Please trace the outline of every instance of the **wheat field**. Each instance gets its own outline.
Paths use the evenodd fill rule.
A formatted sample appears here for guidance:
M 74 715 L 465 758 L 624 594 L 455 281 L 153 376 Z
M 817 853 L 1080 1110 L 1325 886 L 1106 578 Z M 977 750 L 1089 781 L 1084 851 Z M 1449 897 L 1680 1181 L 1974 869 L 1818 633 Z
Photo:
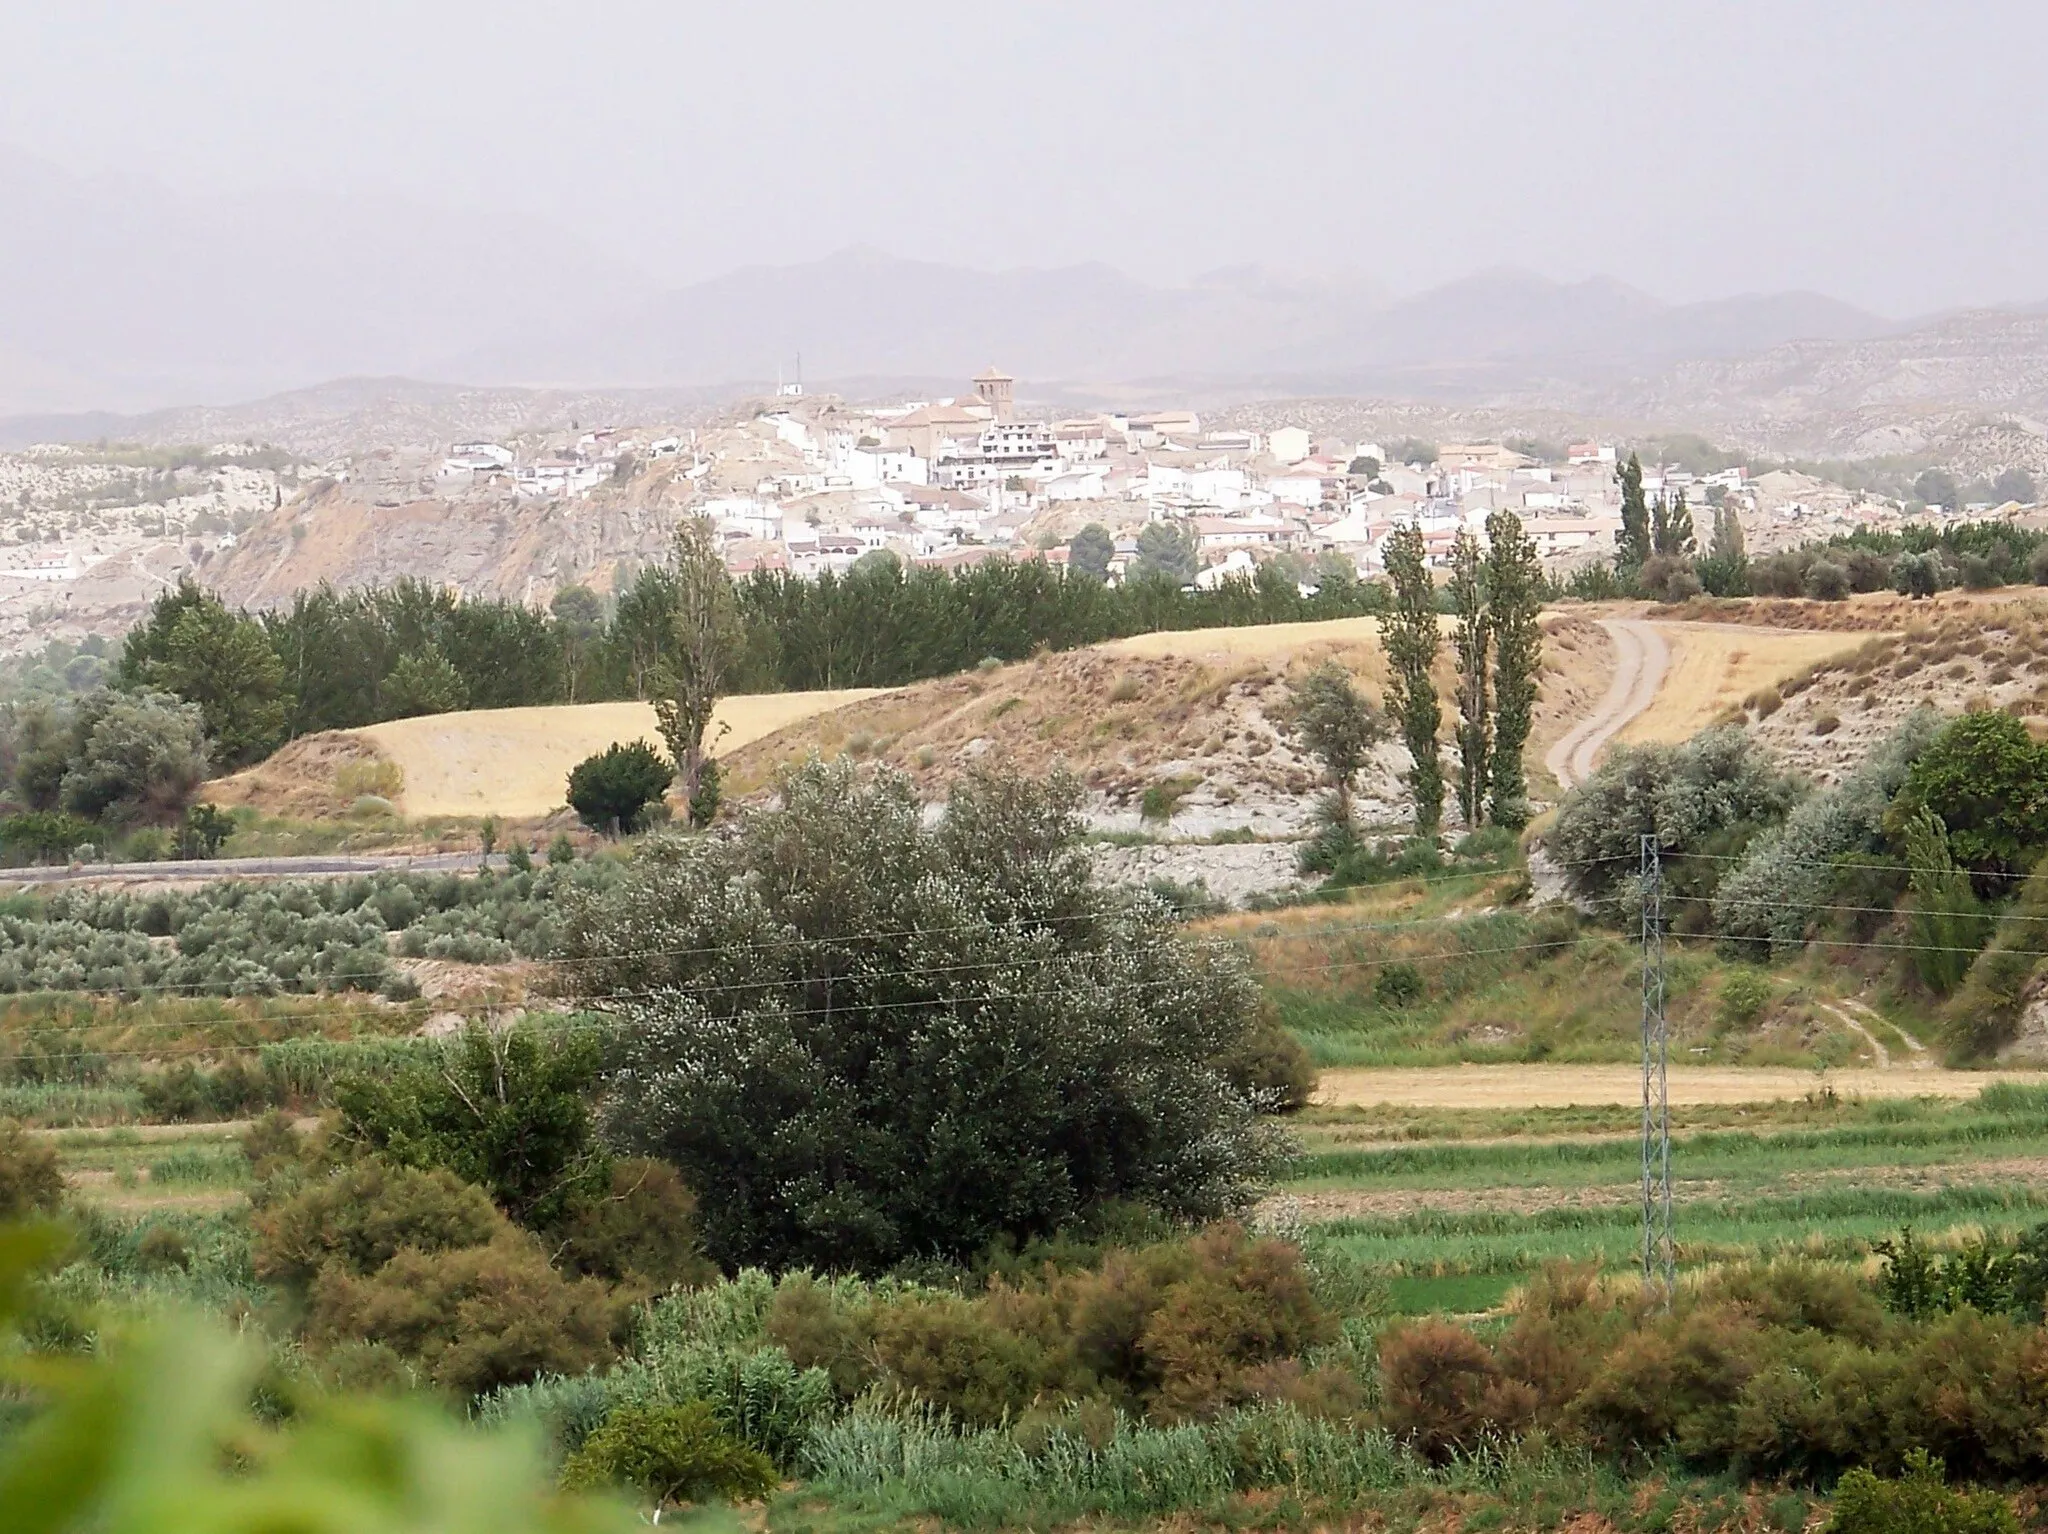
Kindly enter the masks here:
M 1670 664 L 1649 708 L 1630 722 L 1616 738 L 1628 744 L 1681 742 L 1737 706 L 1750 694 L 1775 685 L 1820 662 L 1852 653 L 1876 637 L 1869 632 L 1750 628 L 1723 624 L 1657 622 L 1654 626 L 1671 649 Z
M 567 775 L 579 761 L 613 743 L 642 739 L 661 746 L 652 704 L 633 701 L 472 711 L 395 720 L 351 732 L 403 771 L 402 807 L 408 816 L 498 816 L 523 819 L 543 816 L 563 805 Z M 719 702 L 708 741 L 716 754 L 731 751 L 795 722 L 874 695 L 879 689 L 838 690 L 729 697 Z

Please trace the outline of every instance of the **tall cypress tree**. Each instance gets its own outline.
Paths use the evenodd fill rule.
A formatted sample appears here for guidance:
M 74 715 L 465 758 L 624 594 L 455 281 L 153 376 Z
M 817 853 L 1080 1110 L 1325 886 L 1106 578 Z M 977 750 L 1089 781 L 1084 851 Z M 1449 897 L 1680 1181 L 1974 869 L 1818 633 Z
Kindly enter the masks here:
M 1461 814 L 1468 828 L 1480 826 L 1484 812 L 1492 729 L 1489 713 L 1490 690 L 1487 666 L 1491 638 L 1483 555 L 1478 540 L 1468 531 L 1460 531 L 1454 541 L 1449 589 L 1457 619 L 1452 641 L 1458 676 L 1457 696 L 1458 720 L 1455 737 L 1459 758 L 1457 794 Z
M 1542 660 L 1542 637 L 1538 619 L 1542 590 L 1541 571 L 1534 544 L 1513 512 L 1499 509 L 1487 517 L 1488 551 L 1484 582 L 1495 645 L 1494 692 L 1494 735 L 1489 770 L 1488 819 L 1510 829 L 1524 826 L 1529 818 L 1523 752 L 1531 729 Z
M 1442 821 L 1443 778 L 1437 743 L 1441 711 L 1431 672 L 1439 644 L 1434 587 L 1426 567 L 1424 538 L 1417 527 L 1395 529 L 1386 539 L 1385 564 L 1394 587 L 1393 607 L 1381 620 L 1381 633 L 1391 672 L 1387 700 L 1414 761 L 1407 778 L 1415 803 L 1415 831 L 1418 836 L 1434 838 Z
M 1617 469 L 1617 478 L 1622 488 L 1621 527 L 1616 536 L 1615 564 L 1618 573 L 1631 573 L 1639 570 L 1652 553 L 1650 518 L 1642 487 L 1642 470 L 1638 455 L 1632 452 L 1627 462 Z

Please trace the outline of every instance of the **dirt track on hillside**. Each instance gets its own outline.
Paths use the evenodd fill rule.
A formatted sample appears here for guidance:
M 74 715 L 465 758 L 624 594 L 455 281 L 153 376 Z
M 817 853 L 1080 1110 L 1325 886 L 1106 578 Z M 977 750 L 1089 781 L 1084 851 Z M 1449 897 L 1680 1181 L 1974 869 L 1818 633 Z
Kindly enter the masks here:
M 1599 751 L 1612 737 L 1651 705 L 1661 685 L 1669 659 L 1669 649 L 1654 625 L 1639 620 L 1603 619 L 1601 625 L 1613 639 L 1616 650 L 1616 667 L 1606 695 L 1596 707 L 1569 730 L 1546 754 L 1546 766 L 1562 788 L 1567 789 L 1591 775 Z
M 1581 1065 L 1471 1065 L 1430 1068 L 1330 1068 L 1321 1072 L 1315 1102 L 1325 1105 L 1389 1105 L 1454 1109 L 1521 1108 L 1615 1105 L 1641 1102 L 1641 1076 L 1636 1066 L 1624 1064 Z M 1798 1099 L 1828 1087 L 1842 1097 L 1970 1097 L 1998 1079 L 2048 1085 L 2048 1072 L 1848 1069 L 1821 1073 L 1802 1069 L 1674 1066 L 1670 1070 L 1670 1101 L 1675 1105 L 1723 1104 Z

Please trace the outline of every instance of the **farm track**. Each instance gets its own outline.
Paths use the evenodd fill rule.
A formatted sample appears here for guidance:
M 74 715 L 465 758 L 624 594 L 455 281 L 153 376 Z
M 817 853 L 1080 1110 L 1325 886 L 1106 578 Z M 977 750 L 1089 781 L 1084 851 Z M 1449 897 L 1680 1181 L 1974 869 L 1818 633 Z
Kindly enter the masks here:
M 1413 1068 L 1329 1068 L 1321 1073 L 1314 1101 L 1326 1106 L 1387 1104 L 1448 1109 L 1562 1107 L 1638 1104 L 1642 1089 L 1639 1069 L 1632 1064 L 1519 1064 Z M 1676 1066 L 1670 1069 L 1670 1098 L 1674 1105 L 1722 1104 L 1801 1099 L 1825 1087 L 1844 1097 L 1971 1097 L 1996 1080 L 2048 1084 L 2048 1073 L 2021 1071 L 1959 1071 L 1930 1067 L 1906 1070 L 1861 1068 L 1818 1073 L 1804 1069 Z
M 1598 706 L 1560 739 L 1546 755 L 1546 766 L 1562 789 L 1569 789 L 1592 774 L 1599 751 L 1631 721 L 1651 706 L 1670 661 L 1669 645 L 1653 624 L 1634 619 L 1601 619 L 1601 626 L 1610 634 L 1616 647 L 1616 669 L 1607 693 Z
M 480 853 L 464 853 L 331 855 L 327 854 L 114 864 L 81 864 L 0 870 L 0 887 L 75 883 L 126 885 L 203 882 L 226 879 L 323 878 L 390 872 L 475 872 L 485 863 Z M 503 855 L 491 858 L 492 867 L 504 867 Z

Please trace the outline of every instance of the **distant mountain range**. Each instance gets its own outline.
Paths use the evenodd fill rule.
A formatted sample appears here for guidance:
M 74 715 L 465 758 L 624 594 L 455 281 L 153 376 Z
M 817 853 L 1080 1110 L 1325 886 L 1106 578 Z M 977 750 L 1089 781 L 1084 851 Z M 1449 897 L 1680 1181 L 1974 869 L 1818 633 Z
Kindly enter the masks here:
M 1970 310 L 1900 324 L 1815 292 L 1764 293 L 1674 305 L 1607 276 L 1566 283 L 1512 268 L 1481 272 L 1402 298 L 1359 280 L 1296 278 L 1251 265 L 1218 270 L 1181 285 L 1150 284 L 1102 264 L 990 272 L 912 260 L 857 246 L 809 263 L 754 266 L 674 289 L 546 227 L 380 199 L 306 192 L 197 199 L 133 177 L 83 178 L 0 146 L 0 447 L 36 440 L 269 438 L 320 453 L 373 439 L 419 441 L 646 413 L 688 418 L 792 374 L 854 397 L 949 392 L 990 362 L 1016 373 L 1027 398 L 1071 404 L 1236 400 L 1317 395 L 1565 410 L 1586 418 L 1723 428 L 1732 438 L 1883 452 L 1924 438 L 1894 424 L 1928 412 L 1986 410 L 2048 418 L 2048 312 L 2041 306 Z
M 1518 270 L 1491 270 L 1397 301 L 1366 285 L 1279 277 L 1256 266 L 1219 270 L 1177 289 L 1147 285 L 1104 265 L 986 272 L 908 260 L 858 246 L 805 265 L 751 267 L 634 304 L 588 324 L 537 327 L 447 359 L 435 371 L 445 376 L 536 384 L 667 385 L 765 379 L 777 365 L 827 380 L 853 374 L 965 376 L 994 360 L 1023 378 L 1074 385 L 1181 379 L 1250 384 L 1310 373 L 1347 374 L 1361 382 L 1419 369 L 1515 366 L 1513 371 L 1641 368 L 1688 357 L 1740 355 L 1796 339 L 1849 340 L 1885 334 L 1891 322 L 1815 293 L 1768 294 L 1672 305 L 1607 277 L 1566 284 Z
M 1606 374 L 1689 358 L 1743 355 L 1794 340 L 1858 340 L 1886 333 L 1886 320 L 1813 293 L 1766 294 L 1674 306 L 1607 277 L 1566 284 L 1517 270 L 1488 271 L 1400 300 L 1363 281 L 1293 279 L 1255 267 L 1226 268 L 1177 287 L 1149 284 L 1101 264 L 988 272 L 904 259 L 858 246 L 809 263 L 746 268 L 675 290 L 545 224 L 312 189 L 200 199 L 138 177 L 82 177 L 0 145 L 0 413 L 120 411 L 243 400 L 341 377 L 408 375 L 477 385 L 593 388 L 759 385 L 801 367 L 812 381 L 862 377 L 960 377 L 995 361 L 1027 380 L 1078 385 L 1200 381 L 1229 386 L 1317 375 L 1365 386 L 1414 380 Z
M 411 373 L 534 316 L 618 308 L 654 292 L 647 276 L 551 231 L 388 199 L 328 194 L 319 189 L 198 199 L 139 177 L 82 177 L 0 145 L 0 412 L 145 410 L 159 406 L 232 401 L 352 374 Z

